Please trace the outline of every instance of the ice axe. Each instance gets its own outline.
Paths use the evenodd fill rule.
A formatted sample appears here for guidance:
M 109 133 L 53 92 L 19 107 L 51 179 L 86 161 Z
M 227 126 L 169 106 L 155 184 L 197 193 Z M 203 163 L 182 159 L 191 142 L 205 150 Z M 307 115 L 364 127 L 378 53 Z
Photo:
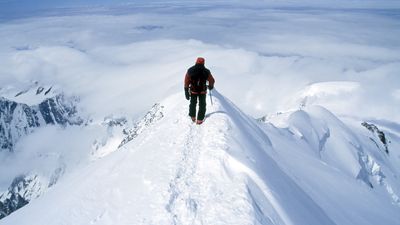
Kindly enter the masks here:
M 211 105 L 213 105 L 212 94 L 212 90 L 209 90 L 209 94 L 211 103 Z

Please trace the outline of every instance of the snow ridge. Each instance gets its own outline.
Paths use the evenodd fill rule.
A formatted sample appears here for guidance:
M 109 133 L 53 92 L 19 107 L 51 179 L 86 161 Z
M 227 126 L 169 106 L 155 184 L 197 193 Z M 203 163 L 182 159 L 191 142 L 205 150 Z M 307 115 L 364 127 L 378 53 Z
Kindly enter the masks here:
M 206 119 L 207 123 L 200 126 L 194 124 L 186 117 L 184 123 L 187 128 L 181 149 L 181 158 L 179 162 L 174 176 L 169 185 L 169 190 L 170 196 L 166 208 L 171 215 L 172 220 L 172 224 L 253 224 L 253 213 L 252 204 L 247 200 L 245 180 L 241 177 L 233 175 L 228 162 L 229 156 L 226 151 L 228 147 L 226 133 L 229 128 L 229 121 L 222 111 L 217 113 L 208 113 Z M 219 107 L 218 103 L 213 107 Z
M 2 224 L 169 224 L 177 225 L 190 224 L 286 225 L 299 224 L 315 225 L 326 224 L 360 224 L 371 225 L 379 223 L 393 225 L 399 222 L 399 206 L 392 204 L 398 192 L 399 182 L 390 172 L 398 174 L 385 152 L 378 151 L 370 140 L 342 122 L 327 110 L 320 107 L 307 108 L 289 115 L 286 128 L 278 128 L 270 123 L 261 123 L 248 116 L 217 91 L 213 91 L 214 105 L 207 98 L 208 110 L 205 123 L 199 126 L 194 124 L 187 115 L 187 103 L 181 94 L 173 95 L 154 107 L 143 122 L 150 121 L 137 135 L 115 151 L 93 162 L 78 172 L 65 177 L 46 194 L 2 220 Z M 365 179 L 374 187 L 359 181 Z M 362 170 L 365 177 L 357 177 Z M 388 199 L 390 190 L 394 195 Z M 47 217 L 41 217 L 45 212 Z

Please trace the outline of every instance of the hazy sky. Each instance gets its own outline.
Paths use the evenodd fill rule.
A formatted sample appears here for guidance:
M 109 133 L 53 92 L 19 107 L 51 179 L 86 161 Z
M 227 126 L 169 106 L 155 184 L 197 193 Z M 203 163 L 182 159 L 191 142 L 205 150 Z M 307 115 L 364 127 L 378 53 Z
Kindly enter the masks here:
M 7 8 L 11 10 L 23 10 L 38 9 L 42 8 L 65 7 L 72 6 L 91 5 L 109 3 L 117 3 L 129 1 L 130 0 L 86 0 L 82 1 L 78 0 L 70 0 L 66 1 L 60 0 L 41 0 L 37 1 L 25 0 L 1 0 L 0 3 L 2 7 L 0 8 Z
M 317 0 L 319 1 L 309 0 L 252 0 L 243 1 L 237 0 L 216 0 L 212 1 L 208 0 L 177 0 L 173 1 L 153 0 L 70 0 L 66 1 L 62 0 L 39 0 L 35 1 L 31 0 L 0 0 L 0 12 L 27 11 L 41 9 L 85 6 L 108 5 L 112 5 L 129 3 L 133 4 L 138 3 L 161 2 L 189 2 L 194 5 L 206 2 L 212 3 L 221 2 L 228 3 L 243 2 L 260 3 L 264 4 L 267 3 L 271 5 L 282 5 L 292 7 L 292 6 L 315 7 L 321 6 L 328 7 L 352 7 L 361 8 L 365 7 L 386 8 L 391 8 L 396 7 L 397 9 L 400 5 L 399 0 L 353 0 L 349 1 L 345 0 Z

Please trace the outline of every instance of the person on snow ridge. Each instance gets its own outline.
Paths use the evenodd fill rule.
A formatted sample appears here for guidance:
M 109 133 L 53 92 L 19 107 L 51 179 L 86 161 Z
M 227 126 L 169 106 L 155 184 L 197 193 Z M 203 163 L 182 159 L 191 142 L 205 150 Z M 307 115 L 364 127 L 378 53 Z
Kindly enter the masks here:
M 205 59 L 201 57 L 198 57 L 194 66 L 190 67 L 187 72 L 185 76 L 184 82 L 184 86 L 185 96 L 187 100 L 190 100 L 189 111 L 189 115 L 194 123 L 198 124 L 202 124 L 205 117 L 206 109 L 206 101 L 207 87 L 206 83 L 208 80 L 208 89 L 211 90 L 213 89 L 215 81 L 209 69 L 205 68 Z M 199 108 L 197 116 L 197 122 L 196 119 L 196 109 L 197 101 L 199 101 Z

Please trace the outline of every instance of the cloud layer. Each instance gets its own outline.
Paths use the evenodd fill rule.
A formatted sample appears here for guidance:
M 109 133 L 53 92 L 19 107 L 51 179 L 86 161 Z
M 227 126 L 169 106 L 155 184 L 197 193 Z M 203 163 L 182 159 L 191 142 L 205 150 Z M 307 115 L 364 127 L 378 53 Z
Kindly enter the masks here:
M 181 91 L 184 73 L 199 55 L 206 57 L 206 63 L 216 78 L 216 88 L 254 117 L 298 107 L 301 102 L 300 97 L 313 84 L 320 82 L 343 81 L 356 83 L 358 88 L 342 92 L 340 98 L 327 96 L 332 92 L 326 92 L 313 102 L 326 106 L 335 113 L 365 117 L 383 118 L 400 121 L 398 110 L 400 105 L 398 92 L 400 65 L 400 24 L 396 10 L 361 9 L 341 8 L 343 9 L 302 7 L 282 8 L 272 7 L 267 3 L 241 5 L 204 2 L 196 6 L 182 3 L 133 6 L 122 8 L 103 8 L 103 12 L 89 13 L 85 10 L 48 17 L 36 17 L 3 22 L 0 27 L 1 42 L 0 47 L 0 82 L 4 85 L 22 85 L 33 80 L 62 86 L 67 92 L 81 96 L 82 104 L 89 113 L 99 117 L 114 113 L 127 113 L 135 117 L 143 113 L 155 102 L 170 94 Z M 351 98 L 351 104 L 345 100 Z

